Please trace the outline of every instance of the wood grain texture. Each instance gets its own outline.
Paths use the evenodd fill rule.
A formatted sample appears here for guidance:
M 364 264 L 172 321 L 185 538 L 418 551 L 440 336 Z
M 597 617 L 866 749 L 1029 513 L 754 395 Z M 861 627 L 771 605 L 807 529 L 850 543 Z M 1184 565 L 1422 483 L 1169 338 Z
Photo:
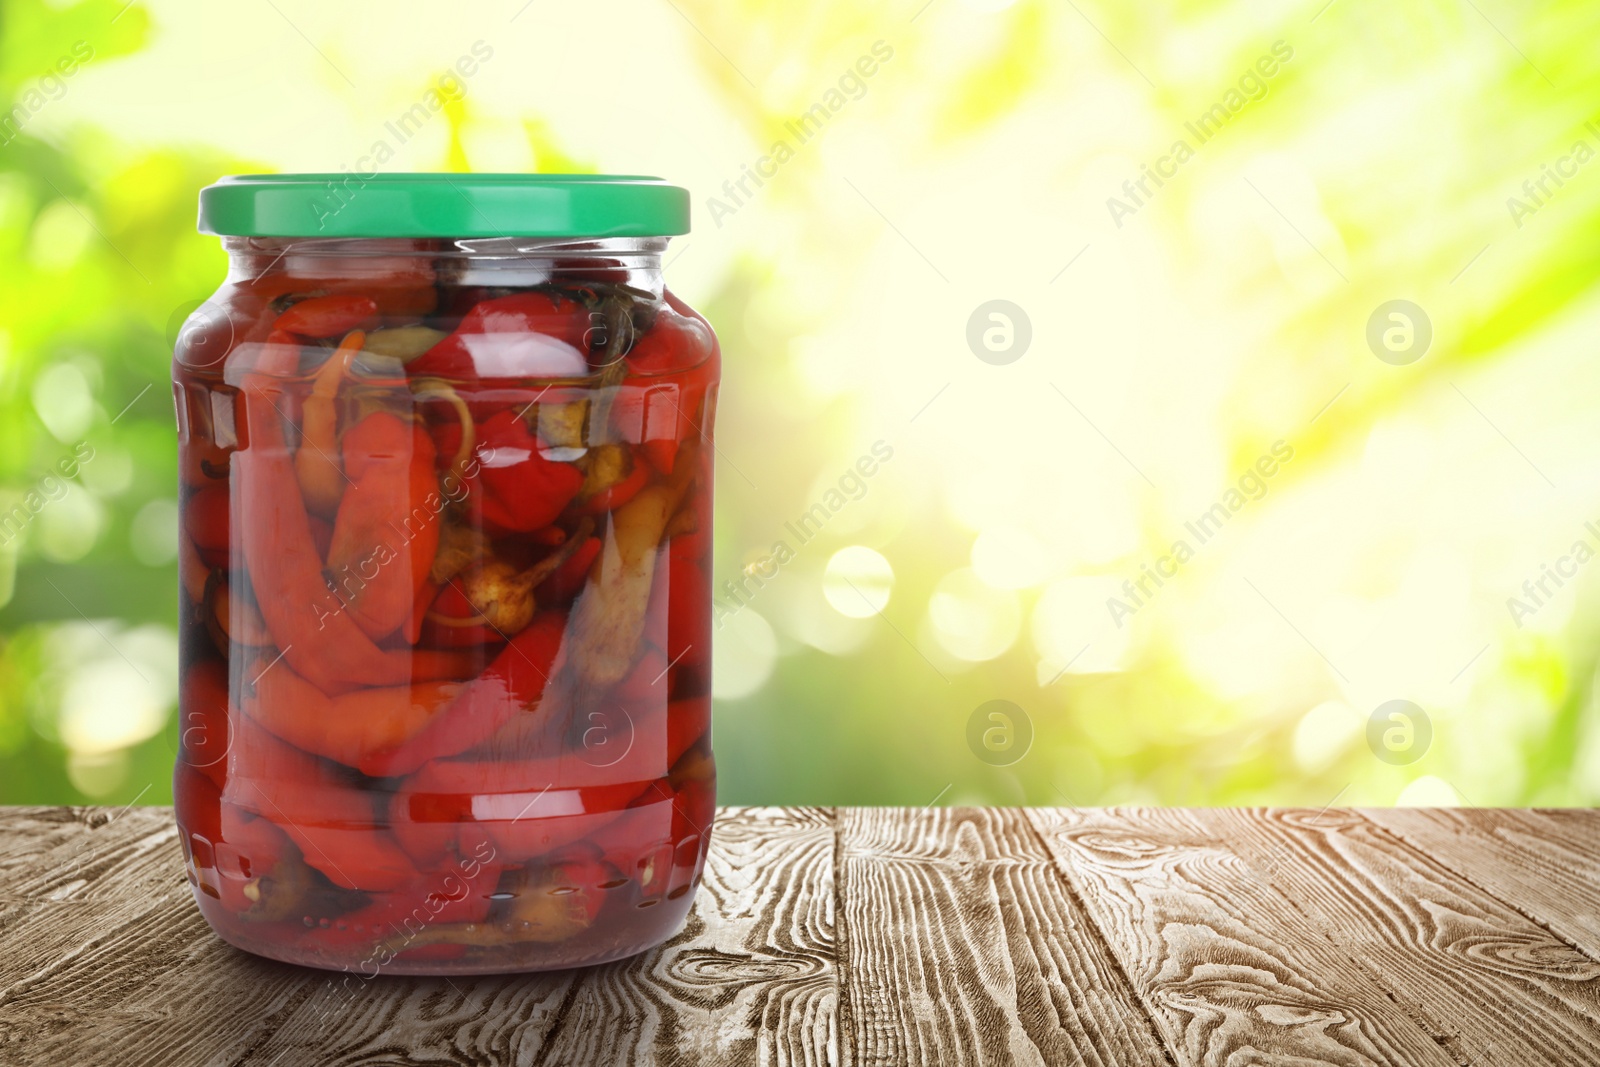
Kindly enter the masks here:
M 435 1065 L 528 1064 L 536 1061 L 576 980 L 575 971 L 544 974 L 440 978 L 350 975 L 300 971 L 308 976 L 273 1026 L 263 1031 L 235 1063 L 268 1065 L 313 1064 L 346 1067 L 361 1065 Z
M 856 1064 L 1170 1064 L 1108 951 L 1067 892 L 1045 848 L 1019 810 L 1005 809 L 845 809 L 840 814 L 842 939 L 846 963 L 846 1026 Z
M 1401 809 L 1363 809 L 1361 814 L 1508 903 L 1600 960 L 1600 819 L 1594 811 L 1405 808 Z
M 0 1004 L 26 1005 L 39 987 L 49 987 L 60 977 L 79 972 L 76 962 L 82 955 L 90 957 L 138 928 L 150 912 L 189 897 L 181 867 L 173 868 L 177 832 L 169 813 L 160 809 L 135 809 L 116 821 L 85 820 L 78 834 L 59 840 L 36 855 L 30 864 L 12 870 L 0 890 L 0 914 L 22 901 L 36 906 L 25 923 L 7 921 L 0 935 Z
M 91 822 L 103 825 L 115 820 L 117 812 L 103 809 L 62 807 L 10 807 L 0 809 L 4 814 L 4 831 L 0 835 L 0 890 L 6 888 L 17 872 L 32 867 L 40 855 L 66 840 L 80 837 Z
M 704 883 L 684 931 L 656 950 L 607 966 L 541 975 L 362 979 L 278 964 L 231 949 L 211 933 L 191 901 L 169 809 L 0 809 L 0 1067 L 89 1063 L 155 1065 L 804 1064 L 1363 1065 L 1495 1065 L 1600 1063 L 1600 812 L 1371 812 L 1007 809 L 727 809 L 719 815 Z
M 228 1064 L 254 1062 L 248 1055 L 304 996 L 304 988 L 319 977 L 311 972 L 247 956 L 217 940 L 189 900 L 170 900 L 108 937 L 101 938 L 53 981 L 36 989 L 26 1003 L 0 1003 L 0 1063 L 51 1064 L 110 1062 L 131 1067 L 153 1067 L 170 1064 Z
M 91 1050 L 115 1044 L 118 1064 L 264 1064 L 803 1063 L 836 1062 L 836 985 L 833 973 L 833 813 L 811 809 L 730 809 L 720 814 L 704 884 L 686 930 L 666 945 L 628 961 L 581 971 L 536 975 L 365 979 L 278 964 L 237 951 L 213 936 L 190 900 L 177 848 L 149 849 L 151 833 L 170 843 L 176 837 L 169 810 L 148 808 L 149 816 L 128 822 L 118 840 L 98 842 L 90 864 L 70 838 L 0 888 L 0 901 L 17 886 L 27 890 L 11 934 L 31 949 L 19 966 L 0 932 L 0 1064 L 92 1062 Z M 53 900 L 65 885 L 85 899 L 111 893 L 128 915 Z M 153 897 L 116 891 L 118 885 L 148 890 L 154 877 L 170 890 Z M 45 924 L 41 916 L 50 908 L 74 910 Z
M 1504 903 L 1352 811 L 1306 812 L 1256 809 L 1196 811 L 1192 817 L 1245 858 L 1429 1030 L 1462 1059 L 1555 1067 L 1580 1062 L 1594 1051 L 1593 1035 L 1600 1030 L 1600 964 Z
M 654 951 L 588 971 L 564 1007 L 562 1019 L 539 1063 L 738 1064 L 828 1064 L 838 1062 L 834 887 L 834 816 L 821 809 L 723 809 L 716 824 L 705 877 L 684 931 Z
M 1170 809 L 1110 810 L 1038 809 L 1029 813 L 1118 959 L 1180 1065 L 1269 1062 L 1458 1067 L 1461 1062 L 1415 1024 L 1308 920 L 1184 810 Z
M 14 866 L 0 886 L 0 900 L 29 899 L 24 915 L 0 928 L 0 1064 L 94 1062 L 96 1049 L 120 1064 L 229 1063 L 256 1041 L 314 973 L 255 959 L 226 946 L 212 934 L 192 902 L 169 808 L 134 808 L 125 813 L 104 809 L 55 809 L 70 817 L 62 820 L 28 820 L 21 835 L 46 846 L 29 864 Z
M 133 843 L 142 842 L 145 848 L 165 838 L 177 839 L 169 808 L 62 808 L 0 808 L 5 814 L 0 824 L 0 901 L 11 899 L 86 900 L 86 889 L 104 871 L 104 865 L 118 862 L 113 854 Z M 119 871 L 116 879 L 101 887 L 110 896 L 130 896 L 126 871 Z

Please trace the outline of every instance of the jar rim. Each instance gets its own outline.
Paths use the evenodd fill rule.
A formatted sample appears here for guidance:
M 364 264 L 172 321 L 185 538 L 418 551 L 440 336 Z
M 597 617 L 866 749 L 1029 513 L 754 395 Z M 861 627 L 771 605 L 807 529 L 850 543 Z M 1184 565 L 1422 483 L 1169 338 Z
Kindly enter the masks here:
M 444 173 L 343 173 L 260 174 L 227 176 L 200 191 L 199 231 L 210 234 L 247 237 L 476 238 L 547 237 L 591 238 L 673 236 L 689 232 L 689 191 L 653 176 L 600 174 Z

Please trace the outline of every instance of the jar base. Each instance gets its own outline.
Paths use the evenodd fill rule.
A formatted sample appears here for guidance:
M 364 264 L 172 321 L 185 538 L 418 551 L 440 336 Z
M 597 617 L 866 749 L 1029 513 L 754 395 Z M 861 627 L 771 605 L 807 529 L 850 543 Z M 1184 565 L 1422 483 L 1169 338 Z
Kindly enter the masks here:
M 384 976 L 443 976 L 535 973 L 601 965 L 632 957 L 665 943 L 684 929 L 694 894 L 689 894 L 677 901 L 665 902 L 661 907 L 671 910 L 658 913 L 649 933 L 635 930 L 633 937 L 623 941 L 626 931 L 613 931 L 611 937 L 581 936 L 557 944 L 519 943 L 474 947 L 468 954 L 453 958 L 432 957 L 407 959 L 405 950 L 383 962 L 377 952 L 321 951 L 304 940 L 289 943 L 277 937 L 251 938 L 235 923 L 215 921 L 203 898 L 200 907 L 215 935 L 236 949 L 266 959 L 331 972 L 351 974 L 368 979 Z

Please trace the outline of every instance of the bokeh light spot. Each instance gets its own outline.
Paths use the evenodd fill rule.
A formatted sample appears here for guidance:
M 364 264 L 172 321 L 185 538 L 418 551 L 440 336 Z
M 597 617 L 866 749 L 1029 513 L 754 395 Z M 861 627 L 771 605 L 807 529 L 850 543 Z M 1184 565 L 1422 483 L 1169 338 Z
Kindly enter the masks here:
M 77 365 L 65 362 L 52 364 L 41 371 L 34 382 L 31 394 L 35 410 L 48 431 L 60 442 L 75 442 L 88 427 L 93 415 L 94 405 L 89 379 Z
M 1318 774 L 1337 762 L 1352 742 L 1361 735 L 1364 727 L 1361 715 L 1348 705 L 1337 701 L 1327 701 L 1308 710 L 1296 727 L 1292 743 L 1292 753 L 1296 767 L 1304 774 Z
M 90 493 L 73 483 L 64 483 L 59 499 L 48 499 L 35 520 L 38 528 L 33 544 L 41 554 L 56 562 L 69 563 L 81 559 L 93 548 L 106 523 L 105 507 Z
M 945 650 L 960 659 L 976 662 L 994 659 L 1011 647 L 1021 630 L 1021 610 L 1015 594 L 1009 591 L 993 589 L 981 581 L 971 569 L 964 568 L 952 572 L 940 581 L 929 601 L 928 614 L 936 639 Z
M 36 219 L 30 241 L 29 258 L 39 267 L 48 271 L 60 271 L 72 266 L 84 250 L 93 235 L 91 225 L 77 207 L 64 200 L 56 200 L 41 211 Z
M 163 566 L 176 557 L 179 532 L 179 512 L 175 501 L 163 498 L 150 501 L 141 508 L 132 521 L 129 534 L 130 550 L 139 561 L 148 566 Z
M 823 575 L 823 593 L 830 605 L 841 614 L 851 618 L 868 618 L 883 610 L 889 602 L 894 582 L 894 571 L 888 560 L 876 551 L 865 546 L 855 545 L 838 550 L 830 559 Z
M 720 699 L 740 699 L 759 691 L 770 678 L 776 664 L 778 649 L 776 634 L 767 620 L 751 608 L 745 608 L 725 617 L 713 643 L 713 694 Z
M 1455 789 L 1447 782 L 1433 775 L 1424 775 L 1408 784 L 1401 792 L 1395 802 L 1398 807 L 1452 807 L 1461 805 L 1461 800 Z

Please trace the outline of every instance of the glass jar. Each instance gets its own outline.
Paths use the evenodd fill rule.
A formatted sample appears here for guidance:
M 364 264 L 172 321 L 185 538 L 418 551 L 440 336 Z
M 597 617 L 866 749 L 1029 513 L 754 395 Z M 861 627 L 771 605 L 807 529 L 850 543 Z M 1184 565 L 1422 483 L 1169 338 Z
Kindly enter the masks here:
M 682 926 L 700 878 L 715 804 L 709 729 L 712 428 L 721 357 L 707 322 L 663 287 L 660 258 L 669 236 L 687 232 L 688 194 L 655 179 L 597 176 L 348 175 L 229 178 L 201 193 L 201 230 L 224 236 L 229 277 L 181 331 L 173 361 L 181 473 L 181 737 L 173 790 L 187 868 L 201 912 L 221 938 L 247 951 L 289 962 L 371 974 L 530 971 L 602 962 L 650 948 Z

